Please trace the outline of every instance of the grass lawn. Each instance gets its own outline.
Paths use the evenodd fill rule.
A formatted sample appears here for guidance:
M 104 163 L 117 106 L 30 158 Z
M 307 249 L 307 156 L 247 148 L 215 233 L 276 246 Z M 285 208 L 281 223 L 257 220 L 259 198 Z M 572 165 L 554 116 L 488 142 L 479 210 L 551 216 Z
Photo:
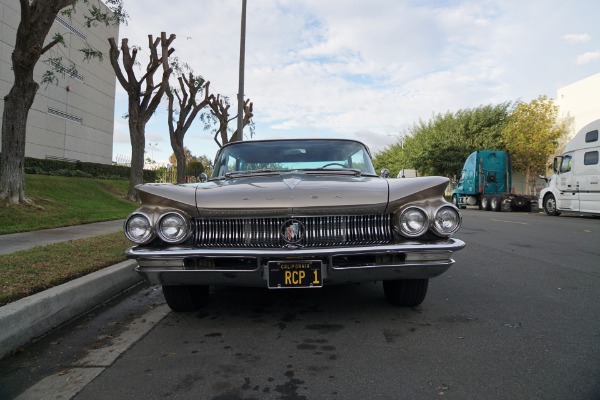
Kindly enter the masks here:
M 0 234 L 14 233 L 103 221 L 125 218 L 130 213 L 139 206 L 125 199 L 128 187 L 128 181 L 36 175 L 26 175 L 25 184 L 26 195 L 35 202 L 35 207 L 22 205 L 0 205 Z
M 133 203 L 125 199 L 128 187 L 128 181 L 34 175 L 26 175 L 25 186 L 26 195 L 34 202 L 35 206 L 0 204 L 0 234 L 30 231 L 124 218 L 138 207 L 138 203 Z M 124 250 L 131 245 L 121 231 L 113 234 L 39 247 L 7 255 L 0 255 L 0 306 L 82 276 L 125 260 Z
M 0 306 L 66 282 L 125 260 L 124 251 L 131 244 L 120 231 L 116 233 L 44 246 L 7 255 L 0 255 Z

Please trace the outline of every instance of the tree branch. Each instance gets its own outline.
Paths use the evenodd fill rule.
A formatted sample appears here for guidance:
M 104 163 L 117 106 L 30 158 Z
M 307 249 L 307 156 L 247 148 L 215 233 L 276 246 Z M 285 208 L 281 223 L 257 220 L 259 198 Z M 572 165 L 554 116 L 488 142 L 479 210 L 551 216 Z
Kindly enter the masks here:
M 109 54 L 109 58 L 114 71 L 120 83 L 125 90 L 129 92 L 131 87 L 129 83 L 126 79 L 122 72 L 122 71 L 118 62 L 119 54 L 120 54 L 115 42 L 115 38 L 109 38 L 108 40 L 110 45 Z

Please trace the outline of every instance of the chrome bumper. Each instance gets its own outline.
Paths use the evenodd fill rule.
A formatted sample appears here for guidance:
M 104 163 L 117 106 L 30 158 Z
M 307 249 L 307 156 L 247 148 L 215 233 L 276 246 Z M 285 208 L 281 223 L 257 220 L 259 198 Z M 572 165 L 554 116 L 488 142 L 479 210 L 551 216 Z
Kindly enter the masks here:
M 307 260 L 322 259 L 322 275 L 326 285 L 334 284 L 401 279 L 423 279 L 432 278 L 443 273 L 453 264 L 452 253 L 465 248 L 465 243 L 458 239 L 447 239 L 431 243 L 409 242 L 408 243 L 350 247 L 304 248 L 229 248 L 223 249 L 176 246 L 164 249 L 133 247 L 126 250 L 126 257 L 137 261 L 138 266 L 135 270 L 155 284 L 166 285 L 221 285 L 267 287 L 267 265 L 269 261 L 286 260 Z M 242 259 L 247 266 L 250 259 L 252 268 L 239 269 L 197 268 L 189 266 L 189 261 L 197 259 L 209 260 L 226 259 L 231 262 Z M 353 264 L 349 262 L 340 263 L 339 260 L 371 255 L 376 262 Z

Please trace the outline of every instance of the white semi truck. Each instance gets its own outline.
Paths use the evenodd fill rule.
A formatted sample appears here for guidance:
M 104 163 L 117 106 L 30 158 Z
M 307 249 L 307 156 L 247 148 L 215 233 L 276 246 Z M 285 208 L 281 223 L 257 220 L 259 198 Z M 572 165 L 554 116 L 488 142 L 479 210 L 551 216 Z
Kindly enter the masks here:
M 600 144 L 599 136 L 600 126 L 600 120 L 596 120 L 582 128 L 566 146 L 563 154 L 554 158 L 554 175 L 548 182 L 547 187 L 541 190 L 539 198 L 547 215 L 557 216 L 563 211 L 600 215 L 600 166 L 599 162 Z

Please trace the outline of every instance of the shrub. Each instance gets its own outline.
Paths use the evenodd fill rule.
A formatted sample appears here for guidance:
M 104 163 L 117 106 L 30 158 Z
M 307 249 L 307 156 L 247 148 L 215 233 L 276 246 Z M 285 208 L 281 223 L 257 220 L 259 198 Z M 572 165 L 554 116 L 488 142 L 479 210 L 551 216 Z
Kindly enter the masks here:
M 46 159 L 42 159 L 27 157 L 26 156 L 24 170 L 28 174 L 64 176 L 91 177 L 101 179 L 124 180 L 128 180 L 130 176 L 130 167 L 108 164 L 104 164 L 78 161 L 72 162 L 62 160 Z M 158 179 L 156 171 L 148 170 L 143 170 L 144 182 L 154 182 Z

